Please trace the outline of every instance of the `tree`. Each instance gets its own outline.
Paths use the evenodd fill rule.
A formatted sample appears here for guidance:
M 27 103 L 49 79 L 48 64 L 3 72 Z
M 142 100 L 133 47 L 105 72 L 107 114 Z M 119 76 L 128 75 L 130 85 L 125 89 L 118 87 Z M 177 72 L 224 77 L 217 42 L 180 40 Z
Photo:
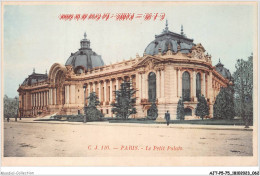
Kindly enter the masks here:
M 184 110 L 184 106 L 183 101 L 181 96 L 178 102 L 177 109 L 177 119 L 184 120 L 185 116 Z
M 98 97 L 97 97 L 95 92 L 91 92 L 93 93 L 90 93 L 89 97 L 87 97 L 88 101 L 88 106 L 85 107 L 85 114 L 87 118 L 87 120 L 93 121 L 96 120 L 101 120 L 101 119 L 103 116 L 103 114 L 95 107 L 101 104 L 100 103 L 98 99 Z
M 204 117 L 204 116 L 209 115 L 209 108 L 206 100 L 203 94 L 201 97 L 201 94 L 199 94 L 197 106 L 195 110 L 195 114 L 196 116 L 200 116 L 200 117 L 203 121 Z
M 236 70 L 233 75 L 234 81 L 234 89 L 235 93 L 234 94 L 235 104 L 235 108 L 236 116 L 238 116 L 242 117 L 245 122 L 245 123 L 247 127 L 248 121 L 252 121 L 253 123 L 253 101 L 252 97 L 253 97 L 253 55 L 249 56 L 247 61 L 246 61 L 242 59 L 238 59 L 236 65 Z
M 118 89 L 120 90 L 114 91 L 116 98 L 116 99 L 115 103 L 110 104 L 113 106 L 112 111 L 112 112 L 116 114 L 116 118 L 123 119 L 125 120 L 126 119 L 132 114 L 136 114 L 136 109 L 134 106 L 136 102 L 136 98 L 132 96 L 134 95 L 136 91 L 132 88 L 132 83 L 125 80 L 121 83 L 120 87 L 122 88 Z
M 150 108 L 148 109 L 147 118 L 151 120 L 155 120 L 158 116 L 158 111 L 155 101 L 153 101 Z
M 10 98 L 6 95 L 4 95 L 4 118 L 10 118 L 15 117 L 17 116 L 18 104 L 18 100 L 17 100 L 14 98 Z
M 213 107 L 213 118 L 218 119 L 233 119 L 235 115 L 234 103 L 233 92 L 233 88 L 232 86 L 228 86 L 230 87 L 222 88 L 221 89 L 218 95 L 217 94 L 216 100 Z

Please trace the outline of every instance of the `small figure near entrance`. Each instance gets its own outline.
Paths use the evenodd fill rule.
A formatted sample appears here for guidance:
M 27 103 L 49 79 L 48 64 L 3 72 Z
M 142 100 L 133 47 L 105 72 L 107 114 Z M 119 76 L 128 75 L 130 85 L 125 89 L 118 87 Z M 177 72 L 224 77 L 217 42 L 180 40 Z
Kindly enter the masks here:
M 170 114 L 168 110 L 167 111 L 165 114 L 165 118 L 167 123 L 167 126 L 169 126 L 170 116 Z

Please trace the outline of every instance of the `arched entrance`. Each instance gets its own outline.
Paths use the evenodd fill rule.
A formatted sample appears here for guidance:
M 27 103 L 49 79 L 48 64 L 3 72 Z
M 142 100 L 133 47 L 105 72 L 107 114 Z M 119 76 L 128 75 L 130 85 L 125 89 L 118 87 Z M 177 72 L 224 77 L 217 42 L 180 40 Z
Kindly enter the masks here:
M 65 89 L 64 84 L 63 86 L 65 80 L 65 76 L 63 72 L 64 71 L 59 70 L 61 71 L 58 71 L 58 72 L 55 79 L 55 85 L 57 89 L 56 95 L 57 103 L 58 105 L 62 105 L 65 104 Z
M 151 102 L 156 101 L 156 74 L 154 72 L 150 72 L 148 76 L 148 101 Z

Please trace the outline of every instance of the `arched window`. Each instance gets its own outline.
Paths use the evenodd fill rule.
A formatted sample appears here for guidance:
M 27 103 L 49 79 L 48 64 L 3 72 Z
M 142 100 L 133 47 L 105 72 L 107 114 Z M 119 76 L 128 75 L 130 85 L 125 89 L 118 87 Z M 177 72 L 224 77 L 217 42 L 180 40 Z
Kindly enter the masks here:
M 148 76 L 148 101 L 151 102 L 155 101 L 156 99 L 156 74 L 154 72 L 150 72 Z
M 201 77 L 200 73 L 197 73 L 196 78 L 196 96 L 198 99 L 199 95 L 200 93 L 201 95 Z
M 190 74 L 186 71 L 185 71 L 182 76 L 182 95 L 183 101 L 190 101 Z

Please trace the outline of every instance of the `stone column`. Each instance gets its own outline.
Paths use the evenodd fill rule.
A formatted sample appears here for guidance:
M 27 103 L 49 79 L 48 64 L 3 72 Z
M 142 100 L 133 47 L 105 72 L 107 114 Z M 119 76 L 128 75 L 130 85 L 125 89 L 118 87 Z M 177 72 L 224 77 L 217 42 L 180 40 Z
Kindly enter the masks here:
M 45 103 L 45 91 L 43 91 L 42 95 L 43 93 L 43 106 L 47 105 Z
M 34 92 L 32 95 L 32 107 L 34 107 Z
M 139 72 L 138 74 L 138 91 L 139 89 L 138 93 L 139 97 L 139 101 L 141 102 L 142 96 L 142 76 Z
M 39 92 L 39 105 L 41 108 L 42 104 L 42 99 L 41 92 Z
M 101 103 L 101 82 L 99 80 L 99 86 L 98 84 L 99 88 L 99 100 Z
M 178 70 L 178 97 L 181 97 L 182 95 L 182 91 L 181 78 L 181 72 L 179 68 Z
M 42 92 L 39 92 L 39 98 L 40 102 L 39 105 L 41 108 L 42 104 Z
M 52 105 L 52 89 L 49 89 L 49 104 Z
M 46 91 L 46 104 L 48 107 L 49 103 L 49 91 Z
M 41 104 L 41 94 L 42 93 L 38 92 L 38 105 L 40 108 Z
M 43 100 L 43 106 L 45 106 L 45 91 L 42 92 Z
M 113 94 L 112 89 L 113 88 L 112 85 L 112 79 L 110 79 L 110 101 L 111 103 L 113 98 L 112 97 Z
M 44 90 L 42 93 L 42 106 L 44 106 Z
M 44 104 L 44 100 L 43 97 L 44 99 L 43 93 L 45 92 L 41 92 L 41 106 L 44 106 L 43 102 Z
M 47 106 L 47 91 L 45 91 L 45 106 Z
M 160 98 L 160 86 L 161 88 L 160 79 L 160 72 L 158 69 L 156 72 L 156 97 L 159 98 Z
M 173 86 L 173 95 L 174 99 L 177 99 L 178 95 L 178 83 L 177 72 L 176 68 L 174 68 L 173 73 L 173 81 L 174 79 Z
M 192 82 L 193 82 L 192 88 L 192 92 L 191 97 L 193 97 L 195 101 L 196 95 L 196 73 L 197 72 L 193 71 L 193 78 Z
M 75 98 L 76 100 L 75 93 L 75 85 L 70 85 L 70 91 L 69 89 L 70 95 L 70 102 L 71 104 L 75 104 Z
M 116 78 L 116 89 L 117 91 L 119 86 L 119 82 L 118 79 L 120 78 Z
M 214 98 L 212 94 L 213 92 L 212 88 L 213 90 L 212 85 L 212 72 L 209 72 L 208 83 L 208 88 L 207 86 L 208 90 L 208 97 L 210 100 L 211 103 Z
M 65 100 L 65 104 L 67 104 L 67 99 L 68 95 L 67 90 L 67 86 L 65 84 L 64 88 L 65 86 L 65 98 L 64 96 Z
M 88 96 L 89 96 L 91 91 L 90 87 L 90 83 L 88 83 Z M 87 98 L 87 97 L 86 96 L 86 98 Z
M 64 86 L 65 95 L 64 99 L 65 97 L 65 104 L 67 104 L 67 97 L 68 95 L 67 90 L 67 86 Z
M 58 104 L 57 103 L 56 98 L 56 88 L 53 89 L 54 93 L 54 105 Z
M 39 108 L 40 104 L 39 92 L 35 93 L 38 95 L 36 95 L 37 97 L 37 105 Z
M 204 96 L 205 98 L 206 96 L 206 90 L 205 86 L 206 86 L 205 74 L 203 71 L 202 78 L 202 93 Z
M 93 92 L 96 92 L 96 89 L 95 82 L 93 82 Z
M 31 98 L 31 109 L 33 106 L 33 94 L 30 94 Z
M 141 77 L 142 77 L 142 92 L 141 95 L 142 93 L 142 98 L 145 99 L 146 98 L 145 91 L 145 77 L 143 73 Z
M 44 92 L 41 92 L 41 105 L 43 108 L 44 104 Z
M 161 70 L 161 88 L 160 93 L 161 91 L 161 97 L 163 100 L 164 102 L 165 98 L 165 89 L 164 88 L 165 84 L 164 77 L 165 79 L 164 74 L 164 70 Z
M 208 85 L 207 87 L 208 91 L 207 89 L 208 93 L 208 96 L 210 104 L 209 109 L 210 107 L 209 112 L 209 113 L 212 118 L 213 114 L 213 103 L 214 99 L 213 95 L 214 97 L 213 92 L 214 90 L 212 89 L 214 89 L 212 85 L 212 71 L 209 72 L 208 81 Z
M 106 95 L 107 87 L 106 80 L 104 80 L 104 102 L 108 101 L 107 100 L 107 93 Z
M 35 98 L 34 102 L 35 102 L 34 106 L 37 107 L 37 93 L 34 93 L 34 100 Z

